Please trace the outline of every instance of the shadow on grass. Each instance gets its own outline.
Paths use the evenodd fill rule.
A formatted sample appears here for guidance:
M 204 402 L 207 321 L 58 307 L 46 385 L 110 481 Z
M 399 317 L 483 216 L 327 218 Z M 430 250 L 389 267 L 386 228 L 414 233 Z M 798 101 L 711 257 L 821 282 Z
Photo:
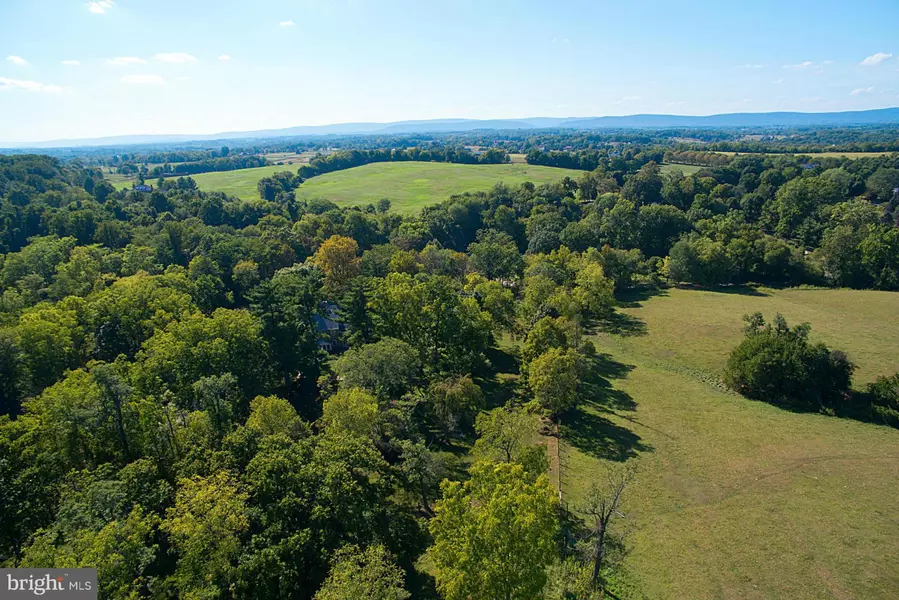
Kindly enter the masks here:
M 606 354 L 600 354 L 591 359 L 588 373 L 581 379 L 579 393 L 583 402 L 593 405 L 600 410 L 616 410 L 635 411 L 636 403 L 631 396 L 622 390 L 617 389 L 611 384 L 610 379 L 620 379 L 626 377 L 634 367 L 617 361 Z
M 638 318 L 629 314 L 616 311 L 610 316 L 600 320 L 595 323 L 595 330 L 624 337 L 642 336 L 647 334 L 647 328 L 645 322 Z
M 580 389 L 582 407 L 571 412 L 563 418 L 562 431 L 562 438 L 581 451 L 598 458 L 617 461 L 623 461 L 635 456 L 640 452 L 651 450 L 651 447 L 642 442 L 640 436 L 626 428 L 618 425 L 600 414 L 604 412 L 621 411 L 630 412 L 636 410 L 636 403 L 628 393 L 614 387 L 609 380 L 625 378 L 635 367 L 618 361 L 606 354 L 599 354 L 591 359 L 587 374 L 582 379 Z
M 752 286 L 742 285 L 706 286 L 693 285 L 685 284 L 676 286 L 681 289 L 691 289 L 723 294 L 748 296 L 757 297 L 767 297 L 771 295 Z
M 657 296 L 668 296 L 668 291 L 662 288 L 636 288 L 625 290 L 615 295 L 619 307 L 624 308 L 637 308 L 641 307 L 643 302 Z
M 621 462 L 637 456 L 638 453 L 652 450 L 651 446 L 644 443 L 636 433 L 584 408 L 580 408 L 566 415 L 561 428 L 561 435 L 564 440 L 582 452 L 596 458 Z
M 488 410 L 505 405 L 515 396 L 518 385 L 519 363 L 519 357 L 503 348 L 491 347 L 485 353 L 489 366 L 482 371 L 477 378 L 477 382 L 482 389 L 486 402 L 485 408 Z

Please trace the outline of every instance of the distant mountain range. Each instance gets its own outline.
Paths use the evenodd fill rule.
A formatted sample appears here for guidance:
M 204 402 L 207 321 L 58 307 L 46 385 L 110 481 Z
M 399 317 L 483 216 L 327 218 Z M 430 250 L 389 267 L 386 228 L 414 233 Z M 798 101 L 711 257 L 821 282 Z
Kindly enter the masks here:
M 557 128 L 590 130 L 601 129 L 706 127 L 711 128 L 742 127 L 838 126 L 899 124 L 899 107 L 873 110 L 819 113 L 797 112 L 735 113 L 700 116 L 649 114 L 622 116 L 571 118 L 538 117 L 534 118 L 481 120 L 475 119 L 443 119 L 393 122 L 389 123 L 347 123 L 317 126 L 300 126 L 288 128 L 237 132 L 225 132 L 207 135 L 129 135 L 95 138 L 55 140 L 29 143 L 0 143 L 0 148 L 26 149 L 173 143 L 194 141 L 263 139 L 281 137 L 369 134 L 408 134 L 462 132 L 481 130 L 511 130 Z

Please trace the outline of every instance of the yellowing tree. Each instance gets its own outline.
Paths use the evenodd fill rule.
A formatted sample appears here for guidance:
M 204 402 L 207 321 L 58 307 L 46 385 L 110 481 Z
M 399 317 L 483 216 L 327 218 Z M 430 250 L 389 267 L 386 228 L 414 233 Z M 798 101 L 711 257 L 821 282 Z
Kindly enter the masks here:
M 342 289 L 347 282 L 358 274 L 360 268 L 358 254 L 359 248 L 357 242 L 351 238 L 338 235 L 334 235 L 323 242 L 312 258 L 313 263 L 317 265 L 324 272 L 328 286 L 336 290 Z

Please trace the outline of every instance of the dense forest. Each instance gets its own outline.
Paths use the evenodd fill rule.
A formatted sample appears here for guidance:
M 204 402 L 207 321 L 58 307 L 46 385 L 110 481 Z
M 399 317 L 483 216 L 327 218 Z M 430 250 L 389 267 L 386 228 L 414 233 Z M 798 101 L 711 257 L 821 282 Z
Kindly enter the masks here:
M 615 562 L 622 543 L 607 530 L 631 473 L 621 471 L 593 489 L 578 518 L 564 509 L 548 479 L 545 447 L 529 444 L 539 427 L 548 428 L 602 382 L 601 361 L 584 331 L 615 317 L 616 298 L 636 287 L 755 284 L 899 289 L 899 154 L 858 159 L 752 155 L 709 164 L 694 174 L 660 172 L 665 152 L 691 150 L 648 145 L 623 148 L 528 148 L 528 162 L 582 169 L 583 176 L 540 187 L 529 184 L 455 196 L 407 218 L 391 212 L 389 201 L 344 209 L 325 199 L 299 201 L 290 180 L 250 201 L 199 190 L 189 176 L 165 180 L 151 192 L 115 190 L 87 160 L 67 162 L 35 155 L 0 157 L 0 560 L 4 566 L 97 566 L 103 598 L 446 598 L 592 598 L 627 582 Z M 880 379 L 863 391 L 851 388 L 852 365 L 841 352 L 810 341 L 808 327 L 752 315 L 728 365 L 727 384 L 744 395 L 795 408 L 899 425 L 899 375 Z M 369 150 L 320 156 L 294 176 L 300 178 L 377 160 L 450 160 L 434 150 Z M 507 147 L 485 143 L 497 149 L 459 162 L 505 162 Z M 773 381 L 764 366 L 785 356 L 792 366 Z M 519 376 L 508 386 L 494 376 L 510 360 Z M 520 351 L 508 353 L 498 343 L 506 336 L 521 341 Z M 450 452 L 469 442 L 471 465 Z

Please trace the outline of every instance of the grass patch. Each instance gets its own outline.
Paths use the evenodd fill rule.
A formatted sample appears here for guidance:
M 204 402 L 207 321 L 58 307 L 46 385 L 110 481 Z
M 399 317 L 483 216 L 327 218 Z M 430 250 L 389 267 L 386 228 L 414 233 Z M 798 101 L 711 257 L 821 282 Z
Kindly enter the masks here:
M 633 298 L 623 311 L 631 320 L 645 324 L 634 333 L 599 333 L 593 338 L 607 365 L 605 392 L 590 397 L 562 426 L 562 488 L 564 500 L 575 510 L 589 486 L 614 461 L 637 460 L 640 470 L 626 497 L 625 510 L 633 517 L 628 566 L 648 598 L 892 598 L 899 587 L 899 515 L 894 507 L 899 488 L 899 430 L 816 414 L 789 412 L 765 403 L 747 400 L 724 389 L 717 377 L 731 347 L 741 338 L 742 314 L 759 309 L 768 315 L 780 310 L 791 322 L 810 321 L 813 337 L 846 350 L 861 366 L 856 382 L 897 370 L 899 326 L 888 318 L 899 310 L 899 294 L 836 290 L 768 290 L 744 294 L 675 289 L 649 298 Z
M 690 175 L 698 172 L 703 169 L 710 168 L 708 167 L 697 165 L 691 165 L 676 163 L 664 163 L 660 169 L 661 173 L 668 174 L 678 171 L 682 172 L 685 175 Z

